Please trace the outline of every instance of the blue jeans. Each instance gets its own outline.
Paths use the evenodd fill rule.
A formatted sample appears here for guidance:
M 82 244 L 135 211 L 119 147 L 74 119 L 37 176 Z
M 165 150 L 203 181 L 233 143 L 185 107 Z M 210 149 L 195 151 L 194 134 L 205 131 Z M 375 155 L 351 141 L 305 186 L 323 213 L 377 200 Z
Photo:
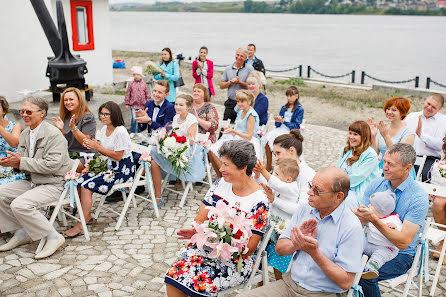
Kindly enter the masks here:
M 138 125 L 137 124 L 135 120 L 136 116 L 136 113 L 135 113 L 137 109 L 135 109 L 131 108 L 131 133 L 139 133 L 141 132 Z
M 399 253 L 395 258 L 388 262 L 383 265 L 379 270 L 379 277 L 374 279 L 364 280 L 366 279 L 361 279 L 359 283 L 362 287 L 365 297 L 380 297 L 381 295 L 378 283 L 378 281 L 391 279 L 399 276 L 407 272 L 410 268 L 412 264 L 414 256 Z

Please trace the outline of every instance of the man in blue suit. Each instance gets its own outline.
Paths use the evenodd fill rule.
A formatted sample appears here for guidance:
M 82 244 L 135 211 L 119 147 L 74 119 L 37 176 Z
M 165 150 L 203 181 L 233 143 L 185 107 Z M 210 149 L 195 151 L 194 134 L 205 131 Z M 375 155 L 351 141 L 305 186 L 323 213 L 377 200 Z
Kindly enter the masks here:
M 172 121 L 176 113 L 173 104 L 164 99 L 169 95 L 169 87 L 168 82 L 164 80 L 159 80 L 161 81 L 156 81 L 155 85 L 153 89 L 153 100 L 148 101 L 146 102 L 144 110 L 140 110 L 136 111 L 137 118 L 135 119 L 138 124 L 141 131 L 148 130 L 149 136 L 151 132 L 161 127 L 163 127 L 167 124 Z

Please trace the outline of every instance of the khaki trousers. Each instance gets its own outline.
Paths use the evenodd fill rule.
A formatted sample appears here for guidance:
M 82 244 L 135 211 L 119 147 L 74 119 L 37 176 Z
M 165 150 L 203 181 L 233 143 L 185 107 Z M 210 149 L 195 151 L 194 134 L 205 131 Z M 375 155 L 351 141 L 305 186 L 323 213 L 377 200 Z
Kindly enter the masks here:
M 303 297 L 307 296 L 314 297 L 343 297 L 347 295 L 347 293 L 339 293 L 341 294 L 322 292 L 317 292 L 309 291 L 297 285 L 291 278 L 291 273 L 289 272 L 283 275 L 283 279 L 269 283 L 263 286 L 237 295 L 237 297 Z
M 40 212 L 38 208 L 58 201 L 63 189 L 61 186 L 49 185 L 32 186 L 31 182 L 26 180 L 20 180 L 0 186 L 0 228 L 1 232 L 9 232 L 24 228 L 33 241 L 41 239 L 47 236 L 55 230 L 46 217 Z

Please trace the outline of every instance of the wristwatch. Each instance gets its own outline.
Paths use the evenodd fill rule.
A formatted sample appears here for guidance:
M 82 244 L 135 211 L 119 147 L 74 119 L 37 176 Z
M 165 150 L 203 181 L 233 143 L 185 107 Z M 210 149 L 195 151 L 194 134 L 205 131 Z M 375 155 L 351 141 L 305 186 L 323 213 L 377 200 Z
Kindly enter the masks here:
M 70 131 L 73 133 L 74 133 L 74 132 L 79 130 L 77 126 L 75 126 L 75 128 Z

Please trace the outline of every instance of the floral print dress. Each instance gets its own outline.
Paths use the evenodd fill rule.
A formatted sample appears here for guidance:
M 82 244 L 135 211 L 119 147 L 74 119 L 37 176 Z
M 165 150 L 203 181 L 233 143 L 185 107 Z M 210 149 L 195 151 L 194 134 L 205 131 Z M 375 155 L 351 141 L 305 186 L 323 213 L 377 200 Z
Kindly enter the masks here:
M 165 282 L 181 290 L 189 296 L 217 296 L 218 292 L 237 286 L 247 281 L 252 271 L 256 258 L 255 254 L 243 258 L 243 265 L 240 274 L 237 269 L 238 259 L 223 262 L 215 259 L 208 258 L 210 251 L 201 251 L 195 245 L 187 248 L 181 253 L 180 258 L 167 272 L 165 278 Z M 239 212 L 245 212 L 253 221 L 253 226 L 252 233 L 263 237 L 266 228 L 269 209 L 269 203 L 262 189 L 244 197 L 240 197 L 233 194 L 232 189 L 232 184 L 225 182 L 222 178 L 214 183 L 204 198 L 203 204 L 207 206 L 215 206 L 218 201 L 221 200 L 235 208 Z
M 0 185 L 2 185 L 11 182 L 20 180 L 25 179 L 25 174 L 23 173 L 15 174 L 12 172 L 13 168 L 0 166 Z M 6 150 L 7 151 L 17 152 L 17 148 L 13 148 L 8 144 L 4 138 L 0 136 L 0 158 L 3 158 L 7 156 Z M 12 130 L 16 123 L 12 121 L 9 121 L 7 126 L 4 129 L 11 134 Z

